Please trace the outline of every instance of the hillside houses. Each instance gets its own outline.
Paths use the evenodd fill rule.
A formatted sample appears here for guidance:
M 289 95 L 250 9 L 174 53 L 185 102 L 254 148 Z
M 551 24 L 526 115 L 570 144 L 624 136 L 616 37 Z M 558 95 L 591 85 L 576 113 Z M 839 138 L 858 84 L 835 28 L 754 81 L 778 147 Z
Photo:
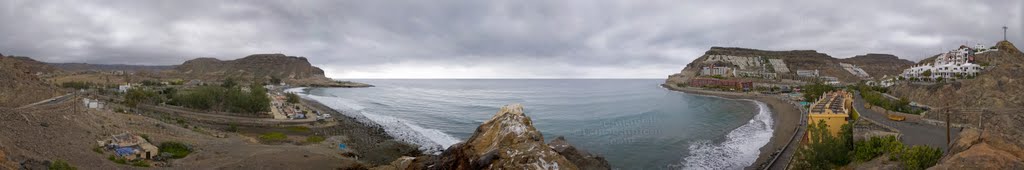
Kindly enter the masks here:
M 984 68 L 980 65 L 975 63 L 974 55 L 979 51 L 989 51 L 970 48 L 966 46 L 961 46 L 960 48 L 941 54 L 931 63 L 926 63 L 906 69 L 904 71 L 900 76 L 907 79 L 914 80 L 934 80 L 939 78 L 948 79 L 959 79 L 977 76 Z

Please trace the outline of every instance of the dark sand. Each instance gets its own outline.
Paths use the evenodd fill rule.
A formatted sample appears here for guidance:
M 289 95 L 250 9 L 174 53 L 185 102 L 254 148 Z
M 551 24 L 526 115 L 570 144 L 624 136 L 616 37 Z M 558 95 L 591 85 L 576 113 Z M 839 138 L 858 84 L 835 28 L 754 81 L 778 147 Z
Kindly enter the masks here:
M 746 169 L 757 169 L 761 165 L 769 161 L 772 155 L 775 151 L 783 149 L 793 136 L 801 118 L 800 110 L 794 105 L 784 100 L 770 95 L 751 92 L 751 93 L 728 92 L 707 90 L 696 88 L 686 88 L 665 86 L 667 89 L 692 94 L 717 96 L 732 99 L 749 99 L 759 101 L 765 103 L 770 109 L 773 114 L 774 128 L 772 139 L 764 146 L 760 150 L 760 155 L 753 165 L 748 166 Z

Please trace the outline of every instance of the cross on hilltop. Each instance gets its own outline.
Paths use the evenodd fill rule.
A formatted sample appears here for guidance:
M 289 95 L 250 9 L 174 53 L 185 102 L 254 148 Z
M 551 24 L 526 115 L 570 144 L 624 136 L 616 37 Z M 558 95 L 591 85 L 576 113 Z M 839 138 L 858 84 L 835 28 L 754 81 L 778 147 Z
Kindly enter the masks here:
M 1004 41 L 1008 40 L 1007 39 L 1006 33 L 1008 28 L 1008 27 L 1004 25 L 1002 28 L 1004 29 Z

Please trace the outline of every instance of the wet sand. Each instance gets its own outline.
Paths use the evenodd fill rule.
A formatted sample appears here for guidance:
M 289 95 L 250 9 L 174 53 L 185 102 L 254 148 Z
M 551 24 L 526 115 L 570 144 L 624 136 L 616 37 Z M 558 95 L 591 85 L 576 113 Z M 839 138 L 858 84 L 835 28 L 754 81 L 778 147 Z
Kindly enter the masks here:
M 800 115 L 800 110 L 794 105 L 782 99 L 770 95 L 751 92 L 750 93 L 732 92 L 706 90 L 697 88 L 692 88 L 665 86 L 666 89 L 692 94 L 716 96 L 732 99 L 747 99 L 759 101 L 765 103 L 771 109 L 774 128 L 771 140 L 764 146 L 760 150 L 760 154 L 754 164 L 747 167 L 746 169 L 759 169 L 759 166 L 766 163 L 771 160 L 773 154 L 777 151 L 784 149 L 789 142 L 801 120 Z

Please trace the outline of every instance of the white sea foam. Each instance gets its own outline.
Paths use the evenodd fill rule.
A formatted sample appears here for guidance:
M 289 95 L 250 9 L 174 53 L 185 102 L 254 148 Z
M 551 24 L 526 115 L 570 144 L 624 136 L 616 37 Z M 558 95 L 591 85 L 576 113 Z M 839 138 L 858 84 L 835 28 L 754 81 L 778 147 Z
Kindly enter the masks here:
M 361 123 L 377 125 L 384 129 L 386 133 L 395 138 L 402 141 L 412 143 L 420 146 L 420 150 L 426 153 L 431 153 L 438 154 L 446 148 L 456 143 L 460 142 L 460 140 L 445 133 L 439 130 L 421 127 L 410 121 L 391 116 L 377 114 L 366 110 L 366 107 L 359 104 L 354 100 L 337 97 L 329 97 L 306 94 L 302 93 L 303 88 L 293 88 L 285 90 L 287 92 L 294 92 L 305 98 L 314 100 L 334 109 L 339 111 L 346 116 L 354 118 Z
M 770 111 L 765 103 L 751 100 L 758 106 L 758 114 L 747 123 L 728 133 L 724 142 L 716 144 L 706 141 L 697 142 L 689 146 L 690 154 L 683 159 L 682 165 L 684 169 L 742 169 L 753 164 L 760 154 L 760 148 L 764 146 L 770 141 L 773 134 L 773 122 Z

